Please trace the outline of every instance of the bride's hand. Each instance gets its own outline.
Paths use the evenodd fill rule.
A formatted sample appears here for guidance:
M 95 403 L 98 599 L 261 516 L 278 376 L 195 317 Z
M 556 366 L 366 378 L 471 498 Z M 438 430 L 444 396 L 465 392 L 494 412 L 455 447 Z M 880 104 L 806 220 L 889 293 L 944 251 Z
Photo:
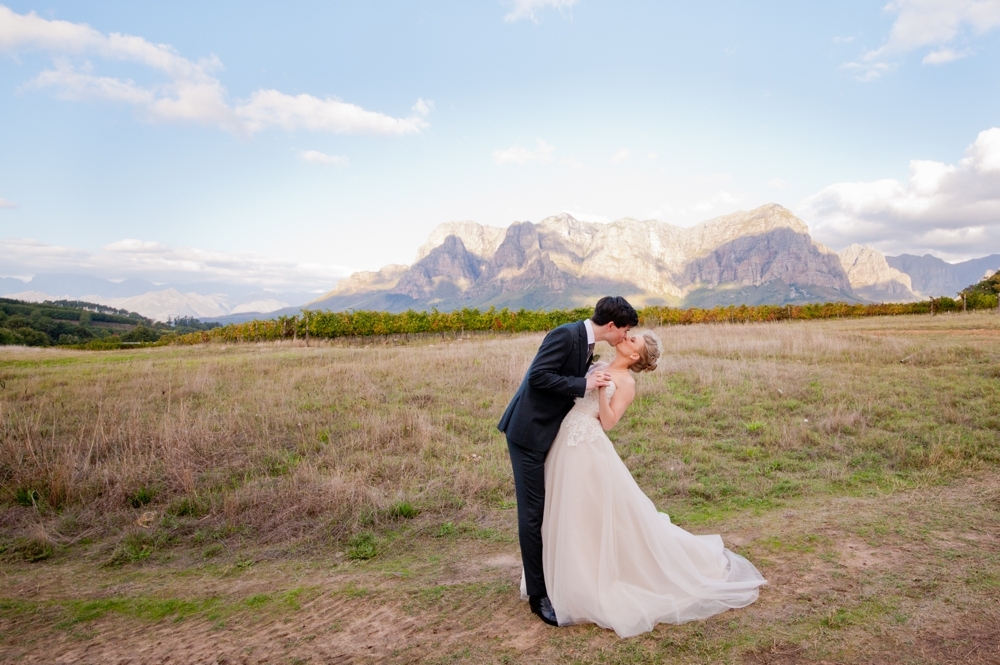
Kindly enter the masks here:
M 602 371 L 596 371 L 587 376 L 586 390 L 591 390 L 595 388 L 602 388 L 608 385 L 610 381 L 610 375 Z

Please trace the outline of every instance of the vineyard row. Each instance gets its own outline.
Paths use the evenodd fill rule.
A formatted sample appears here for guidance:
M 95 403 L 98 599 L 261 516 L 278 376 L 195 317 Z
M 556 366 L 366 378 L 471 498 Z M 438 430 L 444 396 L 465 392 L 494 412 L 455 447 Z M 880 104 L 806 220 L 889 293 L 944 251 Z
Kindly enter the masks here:
M 249 342 L 315 338 L 360 337 L 436 333 L 487 332 L 524 332 L 547 331 L 561 324 L 590 317 L 593 309 L 586 308 L 546 311 L 495 309 L 465 309 L 448 312 L 430 311 L 393 313 L 374 311 L 355 311 L 339 312 L 303 310 L 302 315 L 234 324 L 179 336 L 174 343 L 193 344 L 208 342 Z M 997 308 L 997 296 L 985 296 L 968 300 L 946 298 L 910 303 L 852 304 L 838 302 L 800 305 L 720 306 L 710 309 L 651 306 L 639 309 L 640 325 L 647 327 L 709 323 L 741 323 L 924 314 L 971 309 Z

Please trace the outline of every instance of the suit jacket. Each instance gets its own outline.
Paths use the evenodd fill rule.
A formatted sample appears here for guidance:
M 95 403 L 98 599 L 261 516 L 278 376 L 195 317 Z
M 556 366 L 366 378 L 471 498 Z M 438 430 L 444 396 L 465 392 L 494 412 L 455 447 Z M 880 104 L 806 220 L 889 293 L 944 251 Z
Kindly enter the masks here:
M 524 449 L 545 452 L 550 448 L 564 417 L 573 406 L 574 398 L 584 396 L 586 388 L 585 376 L 589 365 L 587 335 L 583 320 L 557 327 L 546 335 L 528 371 L 498 424 L 498 429 L 506 434 L 508 441 Z

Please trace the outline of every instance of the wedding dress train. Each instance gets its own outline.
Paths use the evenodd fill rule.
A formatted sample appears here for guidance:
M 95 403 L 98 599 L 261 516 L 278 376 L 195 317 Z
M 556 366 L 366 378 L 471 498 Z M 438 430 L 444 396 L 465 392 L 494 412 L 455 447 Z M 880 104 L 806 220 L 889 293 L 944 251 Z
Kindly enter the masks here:
M 627 637 L 649 631 L 658 623 L 678 624 L 715 615 L 729 609 L 747 606 L 758 598 L 758 587 L 767 582 L 747 559 L 726 549 L 719 535 L 693 535 L 675 525 L 642 492 L 599 424 L 598 390 L 591 391 L 578 400 L 564 420 L 545 462 L 546 502 L 542 529 L 544 573 L 548 594 L 561 625 L 591 622 Z M 608 386 L 609 397 L 616 387 Z

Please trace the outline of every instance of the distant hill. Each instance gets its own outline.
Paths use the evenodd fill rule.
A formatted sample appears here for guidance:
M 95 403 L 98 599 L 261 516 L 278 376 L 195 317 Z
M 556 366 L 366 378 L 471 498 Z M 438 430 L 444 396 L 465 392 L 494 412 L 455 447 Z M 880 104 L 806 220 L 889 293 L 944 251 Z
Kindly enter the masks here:
M 128 279 L 118 282 L 87 275 L 54 273 L 36 275 L 26 282 L 15 278 L 0 278 L 0 296 L 35 302 L 51 301 L 68 299 L 83 300 L 137 312 L 154 320 L 165 321 L 169 318 L 184 317 L 213 317 L 250 312 L 256 315 L 302 304 L 315 298 L 316 294 L 307 292 L 263 292 L 259 287 L 212 282 L 181 284 L 157 284 L 143 279 Z
M 890 266 L 905 273 L 910 276 L 914 290 L 925 297 L 954 296 L 961 290 L 982 280 L 986 272 L 993 272 L 1000 269 L 1000 253 L 953 264 L 948 263 L 939 258 L 930 255 L 918 256 L 903 254 L 899 256 L 887 256 L 886 260 Z
M 17 345 L 40 346 L 90 344 L 96 342 L 154 342 L 167 333 L 185 333 L 212 328 L 215 324 L 205 324 L 195 320 L 181 319 L 170 325 L 148 319 L 137 313 L 81 301 L 66 301 L 35 303 L 0 297 L 0 345 Z

